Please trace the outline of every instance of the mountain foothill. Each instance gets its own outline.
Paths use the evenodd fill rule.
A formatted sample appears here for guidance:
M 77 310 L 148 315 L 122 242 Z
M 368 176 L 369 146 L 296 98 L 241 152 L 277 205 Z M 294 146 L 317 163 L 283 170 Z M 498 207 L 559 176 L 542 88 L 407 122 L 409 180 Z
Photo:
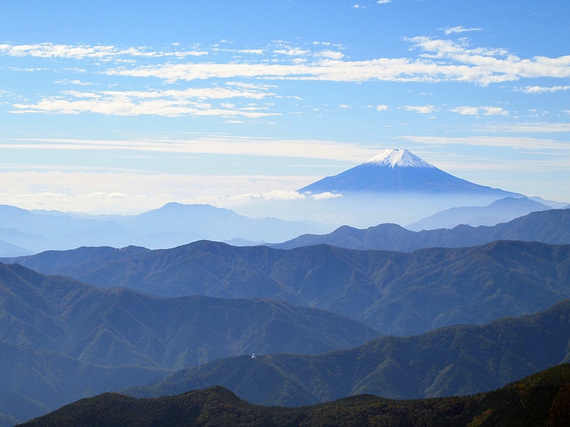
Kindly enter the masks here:
M 437 200 L 439 209 L 403 225 L 377 222 L 360 229 L 354 225 L 250 218 L 213 206 L 172 204 L 139 215 L 85 215 L 0 206 L 0 416 L 0 426 L 10 426 L 35 418 L 28 425 L 146 425 L 191 423 L 198 425 L 331 425 L 401 424 L 447 425 L 568 425 L 570 412 L 570 211 L 560 204 L 475 184 L 445 173 L 406 150 L 386 150 L 361 165 L 298 190 L 307 205 L 321 192 L 333 196 L 322 206 L 352 214 L 371 206 L 365 199 L 403 210 L 401 194 L 414 195 L 416 201 Z M 487 201 L 485 205 L 456 205 L 465 200 Z

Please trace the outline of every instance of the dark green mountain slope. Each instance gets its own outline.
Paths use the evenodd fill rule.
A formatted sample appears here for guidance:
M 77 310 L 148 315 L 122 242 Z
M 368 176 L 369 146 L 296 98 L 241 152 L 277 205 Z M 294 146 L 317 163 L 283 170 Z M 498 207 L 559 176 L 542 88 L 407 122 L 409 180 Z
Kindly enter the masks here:
M 341 227 L 329 234 L 322 235 L 306 234 L 280 244 L 271 245 L 271 247 L 282 249 L 291 249 L 303 246 L 325 244 L 353 249 L 365 250 L 370 249 L 409 252 L 419 249 L 433 247 L 451 247 L 449 248 L 483 245 L 496 240 L 510 240 L 535 241 L 552 244 L 570 244 L 570 209 L 535 212 L 508 222 L 495 225 L 474 227 L 466 225 L 460 225 L 450 229 L 439 229 L 414 232 L 395 224 L 383 224 L 365 229 L 358 229 L 347 226 Z
M 218 360 L 206 365 L 178 372 L 151 387 L 128 389 L 127 394 L 140 397 L 153 397 L 176 394 L 220 384 L 247 400 L 257 404 L 295 406 L 318 403 L 357 394 L 369 393 L 385 397 L 406 399 L 471 394 L 494 389 L 533 373 L 570 360 L 570 299 L 546 311 L 517 318 L 505 318 L 483 326 L 458 326 L 445 328 L 410 337 L 381 337 L 357 348 L 337 351 L 315 356 L 282 354 L 263 356 L 255 358 L 241 357 Z
M 358 251 L 322 245 L 285 250 L 278 250 L 265 247 L 234 247 L 220 243 L 204 241 L 172 249 L 152 251 L 130 248 L 119 250 L 104 248 L 86 248 L 63 252 L 48 252 L 16 260 L 31 268 L 49 274 L 64 274 L 97 286 L 123 286 L 162 296 L 175 296 L 197 294 L 228 298 L 270 298 L 283 300 L 296 304 L 312 306 L 345 315 L 362 321 L 384 333 L 404 335 L 421 333 L 438 327 L 457 324 L 482 324 L 504 316 L 518 316 L 545 309 L 570 296 L 570 245 L 556 246 L 532 242 L 500 241 L 479 247 L 448 249 L 425 249 L 410 253 L 375 251 Z
M 270 352 L 321 353 L 333 349 L 353 347 L 378 336 L 376 331 L 351 319 L 315 309 L 297 307 L 285 302 L 266 300 L 228 300 L 199 296 L 164 299 L 141 295 L 132 291 L 111 289 L 104 290 L 58 276 L 45 276 L 18 265 L 8 266 L 0 264 L 0 341 L 11 345 L 28 346 L 36 350 L 57 352 L 82 361 L 107 366 L 133 365 L 171 369 L 178 369 L 228 356 L 254 352 Z
M 466 397 L 456 397 L 407 401 L 399 401 L 363 395 L 318 405 L 299 408 L 265 407 L 250 404 L 220 386 L 175 396 L 152 399 L 136 399 L 118 394 L 105 394 L 73 403 L 39 419 L 28 422 L 28 426 L 94 425 L 138 426 L 175 425 L 218 426 L 222 425 L 243 426 L 353 426 L 374 425 L 471 426 L 536 426 L 540 425 L 561 426 L 570 424 L 570 365 L 560 365 L 529 377 L 492 392 Z

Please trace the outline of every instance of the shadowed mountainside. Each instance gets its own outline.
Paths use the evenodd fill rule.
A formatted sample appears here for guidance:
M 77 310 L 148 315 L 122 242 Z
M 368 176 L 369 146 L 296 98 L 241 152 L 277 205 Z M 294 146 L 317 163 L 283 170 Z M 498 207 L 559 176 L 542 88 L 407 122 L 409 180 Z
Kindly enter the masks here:
M 418 334 L 437 327 L 458 324 L 482 324 L 504 316 L 518 316 L 545 309 L 570 296 L 570 246 L 514 241 L 499 241 L 476 247 L 450 249 L 434 248 L 408 253 L 377 251 L 358 251 L 323 245 L 280 250 L 263 247 L 234 247 L 220 243 L 204 241 L 167 250 L 88 248 L 62 252 L 51 251 L 29 257 L 11 259 L 43 273 L 67 275 L 99 287 L 127 287 L 161 296 L 176 296 L 196 294 L 227 298 L 268 298 L 284 300 L 294 304 L 312 306 L 351 317 L 366 323 L 383 333 L 401 335 Z
M 0 263 L 0 400 L 0 413 L 18 420 L 24 420 L 79 398 L 128 385 L 143 384 L 158 380 L 174 370 L 228 356 L 254 352 L 275 353 L 282 352 L 305 353 L 321 353 L 332 349 L 353 347 L 380 335 L 375 330 L 354 320 L 312 308 L 301 308 L 282 301 L 237 299 L 231 300 L 199 296 L 164 299 L 143 295 L 124 289 L 101 289 L 59 276 L 44 276 L 19 265 L 8 266 Z
M 58 276 L 45 276 L 18 265 L 10 266 L 0 265 L 0 302 L 2 309 L 0 320 L 0 340 L 9 345 L 29 346 L 36 350 L 56 352 L 86 362 L 109 366 L 135 364 L 140 366 L 175 369 L 209 361 L 217 358 L 254 352 L 295 352 L 316 354 L 334 349 L 352 347 L 378 336 L 375 330 L 351 319 L 316 309 L 298 307 L 282 301 L 229 299 L 194 296 L 166 299 L 143 295 L 124 289 L 101 289 Z
M 127 394 L 139 397 L 155 397 L 176 394 L 221 384 L 250 402 L 267 405 L 301 406 L 366 393 L 392 398 L 409 399 L 471 394 L 491 390 L 539 371 L 570 360 L 568 341 L 570 334 L 570 299 L 543 312 L 518 318 L 504 318 L 484 326 L 459 326 L 449 327 L 410 337 L 382 337 L 354 349 L 336 351 L 316 356 L 282 354 L 262 356 L 255 359 L 240 357 L 218 360 L 209 364 L 180 371 L 151 387 L 141 387 L 125 390 Z

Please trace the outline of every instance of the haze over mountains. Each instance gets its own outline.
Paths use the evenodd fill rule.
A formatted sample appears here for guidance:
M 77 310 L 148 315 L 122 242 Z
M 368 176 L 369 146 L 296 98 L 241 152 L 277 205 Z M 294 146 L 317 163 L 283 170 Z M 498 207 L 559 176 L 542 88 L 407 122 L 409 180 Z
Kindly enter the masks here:
M 366 162 L 336 176 L 325 178 L 301 189 L 297 200 L 258 202 L 269 205 L 275 203 L 275 217 L 251 218 L 229 210 L 206 205 L 185 205 L 170 203 L 160 208 L 136 215 L 84 215 L 52 211 L 30 211 L 10 206 L 0 205 L 0 256 L 18 256 L 54 249 L 71 249 L 82 246 L 110 246 L 118 248 L 133 245 L 151 248 L 169 248 L 200 240 L 226 241 L 235 244 L 278 243 L 309 233 L 327 233 L 343 225 L 370 227 L 387 222 L 395 222 L 402 226 L 411 223 L 411 229 L 449 228 L 458 224 L 491 225 L 536 211 L 551 208 L 556 204 L 525 199 L 522 195 L 479 185 L 457 178 L 438 169 L 404 149 L 384 151 Z M 294 212 L 292 216 L 303 220 L 287 221 L 282 219 Z M 481 203 L 492 204 L 482 208 Z
M 439 170 L 406 150 L 387 150 L 361 165 L 303 188 L 298 200 L 322 222 L 286 221 L 274 218 L 254 219 L 207 205 L 170 204 L 139 215 L 83 215 L 0 207 L 0 249 L 5 255 L 38 254 L 4 257 L 0 269 L 0 424 L 10 425 L 47 412 L 76 399 L 124 387 L 155 386 L 129 389 L 132 394 L 159 396 L 222 384 L 249 401 L 271 405 L 305 405 L 365 393 L 397 398 L 461 395 L 490 390 L 542 369 L 570 361 L 567 346 L 570 335 L 570 212 L 524 196 L 467 182 Z M 408 210 L 416 216 L 431 210 L 433 215 L 411 225 L 425 230 L 412 231 L 395 224 L 377 222 L 365 230 L 344 225 L 331 232 L 334 221 L 354 215 L 363 224 L 393 212 L 402 223 Z M 232 246 L 220 240 L 265 243 L 258 246 Z M 214 388 L 210 396 L 232 399 L 228 391 Z M 454 228 L 427 229 L 451 224 Z M 322 215 L 329 208 L 332 216 Z
M 460 206 L 484 206 L 504 197 L 525 197 L 521 194 L 506 190 L 475 184 L 442 171 L 405 149 L 401 148 L 385 150 L 367 161 L 333 176 L 329 176 L 301 188 L 297 191 L 305 198 L 287 201 L 276 201 L 265 204 L 259 203 L 252 205 L 257 209 L 266 209 L 276 216 L 285 215 L 289 218 L 326 219 L 330 224 L 345 225 L 362 228 L 385 223 L 411 224 L 440 211 Z M 561 207 L 553 203 L 547 202 L 548 207 Z
M 551 209 L 553 207 L 543 203 L 523 197 L 518 198 L 510 197 L 497 200 L 486 206 L 466 206 L 451 208 L 435 214 L 429 217 L 412 224 L 407 225 L 406 228 L 414 231 L 427 230 L 442 228 L 451 228 L 461 225 L 468 225 L 476 227 L 481 225 L 492 226 L 501 223 L 507 222 L 511 220 L 528 214 L 534 212 Z
M 193 241 L 204 239 L 223 241 L 235 239 L 242 239 L 252 241 L 281 241 L 309 231 L 325 231 L 330 228 L 315 223 L 282 221 L 276 218 L 253 219 L 237 214 L 230 210 L 218 208 L 208 205 L 183 205 L 176 203 L 170 203 L 161 208 L 137 215 L 127 216 L 112 215 L 90 216 L 63 213 L 59 212 L 29 211 L 9 206 L 0 206 L 0 256 L 15 256 L 55 249 L 70 249 L 82 246 L 105 246 L 122 247 L 132 245 L 139 245 L 151 248 L 164 248 L 178 246 Z

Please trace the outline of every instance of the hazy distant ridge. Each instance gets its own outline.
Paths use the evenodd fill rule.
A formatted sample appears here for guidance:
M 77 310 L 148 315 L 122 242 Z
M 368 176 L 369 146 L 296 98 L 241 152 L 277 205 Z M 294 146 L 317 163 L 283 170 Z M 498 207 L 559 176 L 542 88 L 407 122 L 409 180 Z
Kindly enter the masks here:
M 17 256 L 54 249 L 71 249 L 82 246 L 110 246 L 119 248 L 131 245 L 136 245 L 152 248 L 168 248 L 203 239 L 222 241 L 234 239 L 240 239 L 251 242 L 270 241 L 282 241 L 303 233 L 327 230 L 327 228 L 310 222 L 283 221 L 276 218 L 253 219 L 238 214 L 230 210 L 218 208 L 208 205 L 184 205 L 176 203 L 170 203 L 160 208 L 137 215 L 77 215 L 58 212 L 30 211 L 0 204 L 0 256 Z
M 275 248 L 287 249 L 318 244 L 328 244 L 340 247 L 363 250 L 371 249 L 380 250 L 389 250 L 409 252 L 419 249 L 433 247 L 461 247 L 485 244 L 497 240 L 510 240 L 535 241 L 553 244 L 570 244 L 570 209 L 534 212 L 511 221 L 493 226 L 485 226 L 473 227 L 465 225 L 460 225 L 450 229 L 425 230 L 417 232 L 409 230 L 396 224 L 383 224 L 365 229 L 358 229 L 347 226 L 340 227 L 331 233 L 323 235 L 303 235 L 284 243 L 269 245 Z

